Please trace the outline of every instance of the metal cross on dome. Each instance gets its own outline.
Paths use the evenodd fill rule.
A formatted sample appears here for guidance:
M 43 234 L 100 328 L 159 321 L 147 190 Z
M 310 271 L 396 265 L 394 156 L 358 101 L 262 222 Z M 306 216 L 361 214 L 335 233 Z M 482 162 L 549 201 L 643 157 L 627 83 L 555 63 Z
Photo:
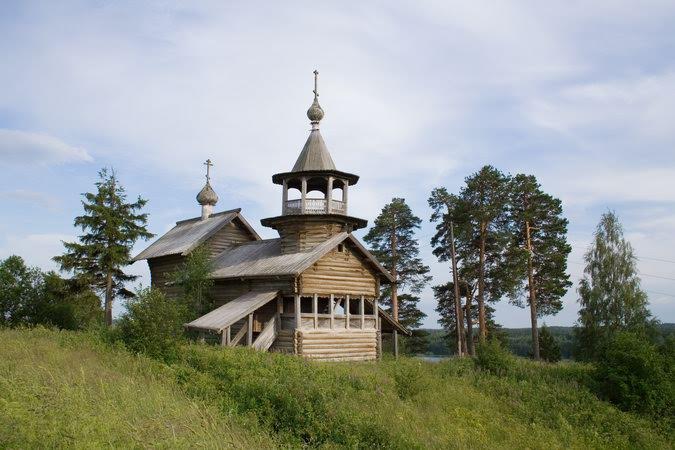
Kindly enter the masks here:
M 317 83 L 319 71 L 315 69 L 314 72 L 313 70 L 315 80 L 314 81 L 314 90 L 315 98 L 319 96 L 318 92 L 318 88 Z
M 214 165 L 213 164 L 210 159 L 207 159 L 205 163 L 202 163 L 207 166 L 206 177 L 207 183 L 210 179 L 210 167 Z

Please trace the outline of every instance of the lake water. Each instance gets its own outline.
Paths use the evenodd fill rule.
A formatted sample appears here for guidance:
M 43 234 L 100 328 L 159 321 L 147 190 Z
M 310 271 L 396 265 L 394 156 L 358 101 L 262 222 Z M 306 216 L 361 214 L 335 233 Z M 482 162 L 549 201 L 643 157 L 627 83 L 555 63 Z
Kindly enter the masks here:
M 423 360 L 428 362 L 437 363 L 449 358 L 450 358 L 450 356 L 444 355 L 420 355 L 416 357 L 419 358 Z

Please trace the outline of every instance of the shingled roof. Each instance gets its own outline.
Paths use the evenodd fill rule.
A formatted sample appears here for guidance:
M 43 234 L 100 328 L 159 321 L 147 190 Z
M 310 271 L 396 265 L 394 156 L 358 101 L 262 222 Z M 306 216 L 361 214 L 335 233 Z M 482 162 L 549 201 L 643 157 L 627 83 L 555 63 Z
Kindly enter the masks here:
M 134 261 L 176 254 L 186 255 L 191 251 L 216 233 L 224 226 L 235 220 L 247 229 L 256 240 L 260 240 L 259 236 L 243 217 L 240 213 L 241 209 L 236 209 L 213 214 L 209 218 L 201 220 L 201 217 L 180 221 L 169 231 L 131 260 Z
M 371 263 L 372 267 L 389 281 L 393 280 L 390 273 L 350 234 L 342 232 L 319 244 L 307 251 L 287 254 L 281 254 L 281 239 L 271 239 L 246 243 L 225 251 L 214 260 L 215 269 L 212 273 L 212 277 L 219 279 L 270 276 L 297 276 L 342 242 L 348 241 Z

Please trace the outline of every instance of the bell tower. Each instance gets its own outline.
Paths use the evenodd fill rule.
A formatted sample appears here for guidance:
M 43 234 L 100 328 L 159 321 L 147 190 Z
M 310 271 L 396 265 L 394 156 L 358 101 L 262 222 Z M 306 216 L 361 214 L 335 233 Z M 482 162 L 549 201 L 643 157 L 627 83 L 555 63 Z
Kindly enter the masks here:
M 349 188 L 357 183 L 359 176 L 337 170 L 332 158 L 321 135 L 319 125 L 324 116 L 324 112 L 318 101 L 318 71 L 314 70 L 314 99 L 307 113 L 311 126 L 310 134 L 300 154 L 291 171 L 273 175 L 272 182 L 282 186 L 282 200 L 281 215 L 261 220 L 262 225 L 276 229 L 282 238 L 282 253 L 290 253 L 307 250 L 340 232 L 349 232 L 367 226 L 366 220 L 348 216 L 348 198 Z

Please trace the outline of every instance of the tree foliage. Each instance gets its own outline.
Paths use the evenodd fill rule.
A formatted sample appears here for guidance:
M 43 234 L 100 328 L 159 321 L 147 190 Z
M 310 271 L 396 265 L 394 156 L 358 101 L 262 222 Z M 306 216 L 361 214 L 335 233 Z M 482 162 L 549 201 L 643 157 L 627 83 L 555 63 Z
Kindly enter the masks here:
M 656 347 L 642 335 L 633 333 L 620 331 L 604 341 L 596 363 L 595 379 L 598 384 L 599 394 L 624 410 L 657 415 L 664 417 L 673 417 L 675 405 L 675 380 L 672 361 L 667 354 L 660 354 Z
M 172 276 L 173 282 L 182 288 L 184 300 L 191 318 L 196 318 L 212 310 L 213 308 L 213 299 L 210 294 L 210 289 L 213 285 L 214 281 L 210 276 L 213 271 L 213 262 L 210 254 L 208 250 L 205 246 L 199 246 L 188 255 L 185 261 Z
M 96 290 L 103 293 L 104 297 L 106 324 L 112 325 L 112 305 L 115 297 L 129 298 L 133 294 L 125 288 L 125 283 L 135 280 L 137 276 L 126 274 L 123 269 L 132 261 L 130 253 L 134 243 L 139 239 L 150 239 L 153 235 L 146 230 L 147 214 L 139 212 L 148 202 L 139 196 L 135 202 L 127 203 L 125 189 L 120 184 L 113 170 L 102 169 L 99 173 L 99 179 L 96 183 L 96 193 L 84 193 L 82 202 L 84 214 L 75 218 L 74 225 L 83 231 L 77 242 L 63 242 L 66 249 L 65 254 L 52 258 L 61 265 L 61 270 L 72 272 L 78 278 Z
M 40 269 L 28 267 L 20 256 L 13 255 L 0 262 L 0 324 L 8 326 L 24 325 L 29 326 L 41 324 L 72 330 L 84 328 L 90 324 L 101 319 L 100 299 L 86 285 L 82 285 L 77 279 L 64 279 L 54 272 L 43 273 Z
M 607 340 L 620 331 L 631 332 L 645 336 L 653 329 L 653 323 L 650 319 L 647 296 L 640 286 L 640 279 L 637 272 L 636 259 L 631 245 L 623 236 L 623 229 L 616 214 L 612 211 L 603 214 L 595 232 L 594 241 L 585 256 L 586 266 L 578 290 L 580 307 L 579 311 L 578 326 L 575 331 L 576 345 L 576 357 L 583 359 L 596 359 L 602 346 Z
M 126 304 L 127 311 L 120 319 L 116 330 L 126 347 L 135 352 L 141 353 L 168 362 L 174 361 L 178 354 L 179 346 L 183 336 L 183 324 L 187 314 L 186 306 L 178 301 L 166 298 L 162 292 L 156 289 L 144 288 L 137 292 L 135 296 L 129 299 Z
M 550 331 L 544 324 L 539 331 L 538 335 L 540 354 L 541 359 L 548 362 L 558 362 L 561 358 L 561 352 L 560 347 L 556 339 Z
M 415 233 L 420 227 L 421 219 L 414 214 L 403 198 L 393 198 L 391 202 L 384 206 L 381 212 L 375 220 L 374 225 L 363 238 L 369 244 L 371 251 L 383 265 L 394 276 L 395 280 L 393 284 L 383 288 L 380 301 L 390 312 L 394 312 L 392 302 L 392 292 L 401 304 L 397 315 L 405 314 L 407 318 L 418 317 L 417 323 L 424 315 L 417 307 L 417 302 L 413 296 L 402 298 L 398 297 L 398 290 L 407 290 L 414 294 L 419 293 L 431 278 L 428 274 L 430 270 L 422 261 L 419 255 L 419 246 Z
M 535 177 L 519 174 L 511 179 L 510 216 L 513 242 L 509 252 L 509 266 L 518 266 L 509 273 L 519 277 L 519 287 L 511 291 L 510 296 L 513 303 L 521 307 L 529 304 L 531 315 L 533 353 L 536 360 L 539 356 L 537 318 L 542 316 L 557 314 L 562 308 L 562 298 L 571 284 L 567 271 L 567 258 L 572 249 L 566 239 L 568 221 L 563 216 L 561 201 L 543 192 Z

